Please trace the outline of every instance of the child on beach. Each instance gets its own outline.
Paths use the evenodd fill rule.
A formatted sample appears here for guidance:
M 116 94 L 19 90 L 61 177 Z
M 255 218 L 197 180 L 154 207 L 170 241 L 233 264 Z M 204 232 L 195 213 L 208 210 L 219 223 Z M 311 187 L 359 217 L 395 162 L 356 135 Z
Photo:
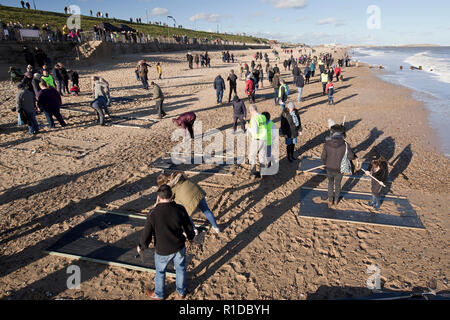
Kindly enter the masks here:
M 377 160 L 372 160 L 369 167 L 370 173 L 375 179 L 371 178 L 371 184 L 372 200 L 367 204 L 370 206 L 374 206 L 375 211 L 378 211 L 381 204 L 380 201 L 380 194 L 382 190 L 382 185 L 377 181 L 385 183 L 388 175 L 388 169 L 387 162 L 383 156 L 380 156 Z M 379 181 L 374 180 L 376 179 Z
M 74 85 L 70 90 L 70 94 L 73 96 L 74 95 L 78 96 L 80 91 L 77 85 Z
M 158 76 L 159 74 L 159 79 L 162 80 L 162 68 L 159 62 L 158 61 L 156 68 L 157 68 Z
M 333 96 L 334 94 L 334 86 L 331 80 L 330 78 L 326 87 L 326 92 L 328 95 L 328 105 L 332 104 L 335 105 Z

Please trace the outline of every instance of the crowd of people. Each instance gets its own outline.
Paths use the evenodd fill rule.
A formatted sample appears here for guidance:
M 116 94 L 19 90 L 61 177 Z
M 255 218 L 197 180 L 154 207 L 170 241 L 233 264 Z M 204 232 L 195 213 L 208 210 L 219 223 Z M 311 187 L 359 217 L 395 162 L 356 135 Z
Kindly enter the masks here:
M 299 111 L 293 101 L 288 102 L 290 93 L 292 93 L 276 62 L 272 66 L 267 54 L 257 53 L 250 64 L 240 62 L 241 76 L 245 74 L 245 88 L 243 94 L 247 96 L 249 103 L 247 108 L 245 99 L 241 99 L 237 91 L 238 77 L 232 69 L 225 80 L 219 73 L 214 80 L 213 87 L 216 92 L 217 104 L 221 105 L 225 91 L 229 90 L 228 101 L 233 106 L 233 132 L 236 134 L 239 122 L 244 134 L 249 136 L 249 149 L 250 177 L 256 179 L 264 177 L 264 169 L 270 168 L 273 163 L 272 146 L 275 132 L 279 132 L 284 139 L 286 147 L 286 159 L 291 163 L 297 160 L 295 149 L 303 133 L 302 123 Z M 165 274 L 168 263 L 173 261 L 176 272 L 176 289 L 180 297 L 186 297 L 186 240 L 193 241 L 199 231 L 190 217 L 198 208 L 204 214 L 215 232 L 220 233 L 221 229 L 207 203 L 206 194 L 201 187 L 182 173 L 176 172 L 170 175 L 162 174 L 157 178 L 158 194 L 157 201 L 148 217 L 136 251 L 140 254 L 153 242 L 155 246 L 155 289 L 147 292 L 149 298 L 159 300 L 165 298 Z M 74 94 L 73 88 L 77 88 L 75 95 L 79 90 L 79 76 L 75 71 L 67 70 L 60 62 L 49 68 L 51 61 L 43 51 L 36 47 L 34 53 L 24 46 L 24 53 L 28 66 L 24 75 L 11 74 L 11 80 L 19 83 L 16 102 L 19 124 L 27 123 L 30 135 L 39 133 L 39 126 L 36 117 L 40 112 L 44 113 L 50 128 L 55 126 L 54 117 L 63 128 L 66 124 L 60 112 L 64 94 Z M 346 129 L 344 125 L 330 123 L 330 132 L 326 139 L 322 150 L 321 159 L 327 172 L 328 184 L 328 206 L 333 209 L 341 202 L 341 184 L 344 175 L 353 173 L 351 162 L 358 159 L 346 139 Z M 296 101 L 301 103 L 303 87 L 308 84 L 310 78 L 318 77 L 324 93 L 329 95 L 328 103 L 334 104 L 333 95 L 334 91 L 333 78 L 342 79 L 342 68 L 346 63 L 346 59 L 339 59 L 337 65 L 330 54 L 315 56 L 303 55 L 296 59 L 291 54 L 286 70 L 292 68 L 293 84 L 298 90 Z M 109 107 L 111 103 L 109 82 L 98 76 L 91 76 L 91 83 L 94 99 L 90 105 L 96 112 L 99 124 L 105 125 L 105 116 L 110 117 Z M 136 79 L 142 83 L 144 89 L 148 90 L 152 89 L 152 98 L 160 120 L 166 115 L 163 109 L 164 95 L 160 86 L 153 81 L 149 81 L 149 70 L 153 66 L 144 59 L 138 62 L 135 69 Z M 255 92 L 263 88 L 264 75 L 263 68 L 263 61 L 266 61 L 265 71 L 267 75 L 266 79 L 274 90 L 274 103 L 280 106 L 280 129 L 275 126 L 270 113 L 266 112 L 259 112 L 256 102 Z M 381 205 L 380 199 L 383 183 L 387 177 L 387 163 L 383 157 L 378 156 L 371 160 L 368 174 L 372 177 L 372 199 L 368 204 L 378 211 Z M 175 125 L 185 130 L 191 139 L 195 139 L 194 126 L 197 116 L 194 112 L 186 112 L 171 120 Z M 189 68 L 193 69 L 193 62 L 199 67 L 201 56 L 202 66 L 209 66 L 210 55 L 206 51 L 203 55 L 187 53 Z M 155 66 L 158 79 L 162 79 L 162 65 L 158 62 Z M 226 62 L 233 61 L 229 52 L 222 52 L 222 57 Z M 72 82 L 72 89 L 68 90 L 69 78 Z M 259 161 L 260 171 L 256 170 Z M 317 75 L 316 68 L 320 71 Z

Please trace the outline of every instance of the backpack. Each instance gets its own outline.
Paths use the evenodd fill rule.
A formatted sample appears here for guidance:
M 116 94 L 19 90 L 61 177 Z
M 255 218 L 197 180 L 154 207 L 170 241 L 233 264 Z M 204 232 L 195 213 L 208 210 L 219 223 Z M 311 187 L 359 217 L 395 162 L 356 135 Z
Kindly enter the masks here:
M 285 87 L 286 92 L 285 90 L 286 96 L 289 96 L 290 92 L 289 87 L 286 83 L 284 86 L 285 86 Z
M 347 156 L 347 152 L 348 148 L 347 144 L 345 141 L 345 146 L 346 148 L 344 156 L 342 159 L 340 167 L 340 172 L 344 174 L 345 175 L 351 175 L 352 173 L 352 169 L 350 161 Z

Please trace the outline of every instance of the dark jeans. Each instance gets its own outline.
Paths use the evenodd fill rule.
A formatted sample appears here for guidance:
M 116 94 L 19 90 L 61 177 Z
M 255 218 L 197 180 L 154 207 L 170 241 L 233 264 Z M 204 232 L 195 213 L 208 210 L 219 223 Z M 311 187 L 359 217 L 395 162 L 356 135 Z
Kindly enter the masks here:
M 192 123 L 188 123 L 186 124 L 186 128 L 188 131 L 190 135 L 191 139 L 194 139 L 194 133 L 193 128 L 194 122 Z
M 251 103 L 255 103 L 255 92 L 253 92 L 249 95 L 248 96 L 249 102 Z
M 323 94 L 327 93 L 326 92 L 326 87 L 327 83 L 322 83 L 323 89 Z
M 36 118 L 36 111 L 35 113 L 34 111 L 30 113 L 26 112 L 26 114 L 28 119 L 28 123 L 29 133 L 31 134 L 39 132 L 39 127 Z
M 333 200 L 333 195 L 336 203 L 337 202 L 339 198 L 341 191 L 341 184 L 343 176 L 343 174 L 341 173 L 329 171 L 327 169 L 328 185 L 328 198 L 330 201 Z
M 59 80 L 55 79 L 54 81 L 56 86 L 57 91 L 61 94 L 59 95 L 62 95 L 62 91 L 64 86 L 64 82 L 61 80 Z
M 164 99 L 161 100 L 157 100 L 155 101 L 156 105 L 154 106 L 156 106 L 159 118 L 161 118 L 167 114 L 163 111 L 163 105 Z
M 98 122 L 100 125 L 104 125 L 105 123 L 105 113 L 109 115 L 110 115 L 106 105 L 107 104 L 106 99 L 102 98 L 104 97 L 100 97 L 98 98 L 92 102 L 90 106 L 96 111 L 98 118 Z
M 216 89 L 217 104 L 218 103 L 222 103 L 223 95 L 223 90 L 221 89 Z
M 276 106 L 279 102 L 279 98 L 278 93 L 279 95 L 279 90 L 278 88 L 274 88 L 274 101 Z
M 59 109 L 55 109 L 57 110 L 48 111 L 44 111 L 44 113 L 45 115 L 50 128 L 54 128 L 55 126 L 53 118 L 53 116 L 57 119 L 61 126 L 65 128 L 66 124 L 63 119 Z
M 240 120 L 242 129 L 245 133 L 245 130 L 246 132 L 245 125 L 244 115 L 234 115 L 234 120 L 233 131 L 236 131 L 238 123 L 238 120 Z
M 146 77 L 141 77 L 140 79 L 143 85 L 143 88 L 147 90 L 149 89 L 148 80 Z
M 234 92 L 237 97 L 237 92 L 236 87 L 230 87 L 229 96 L 228 102 L 231 102 L 231 99 L 233 91 L 234 91 Z

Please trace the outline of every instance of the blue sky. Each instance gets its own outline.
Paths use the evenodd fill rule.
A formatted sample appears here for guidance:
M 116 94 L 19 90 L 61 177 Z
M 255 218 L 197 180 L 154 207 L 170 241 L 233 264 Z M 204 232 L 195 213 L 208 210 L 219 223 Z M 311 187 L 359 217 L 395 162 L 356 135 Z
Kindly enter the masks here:
M 173 16 L 177 23 L 192 29 L 233 33 L 244 33 L 282 41 L 299 42 L 315 45 L 325 43 L 386 45 L 409 44 L 429 44 L 450 45 L 450 1 L 446 0 L 345 0 L 221 0 L 97 0 L 72 0 L 68 1 L 34 0 L 38 9 L 62 12 L 65 5 L 79 5 L 83 14 L 89 15 L 89 10 L 108 12 L 110 17 L 126 19 L 140 17 L 144 21 L 148 20 L 167 22 L 167 15 Z M 368 28 L 367 21 L 373 21 L 374 10 L 367 14 L 368 7 L 374 5 L 379 8 L 379 29 Z M 21 5 L 19 0 L 2 0 L 0 4 L 15 6 Z M 29 0 L 33 7 L 33 1 Z

